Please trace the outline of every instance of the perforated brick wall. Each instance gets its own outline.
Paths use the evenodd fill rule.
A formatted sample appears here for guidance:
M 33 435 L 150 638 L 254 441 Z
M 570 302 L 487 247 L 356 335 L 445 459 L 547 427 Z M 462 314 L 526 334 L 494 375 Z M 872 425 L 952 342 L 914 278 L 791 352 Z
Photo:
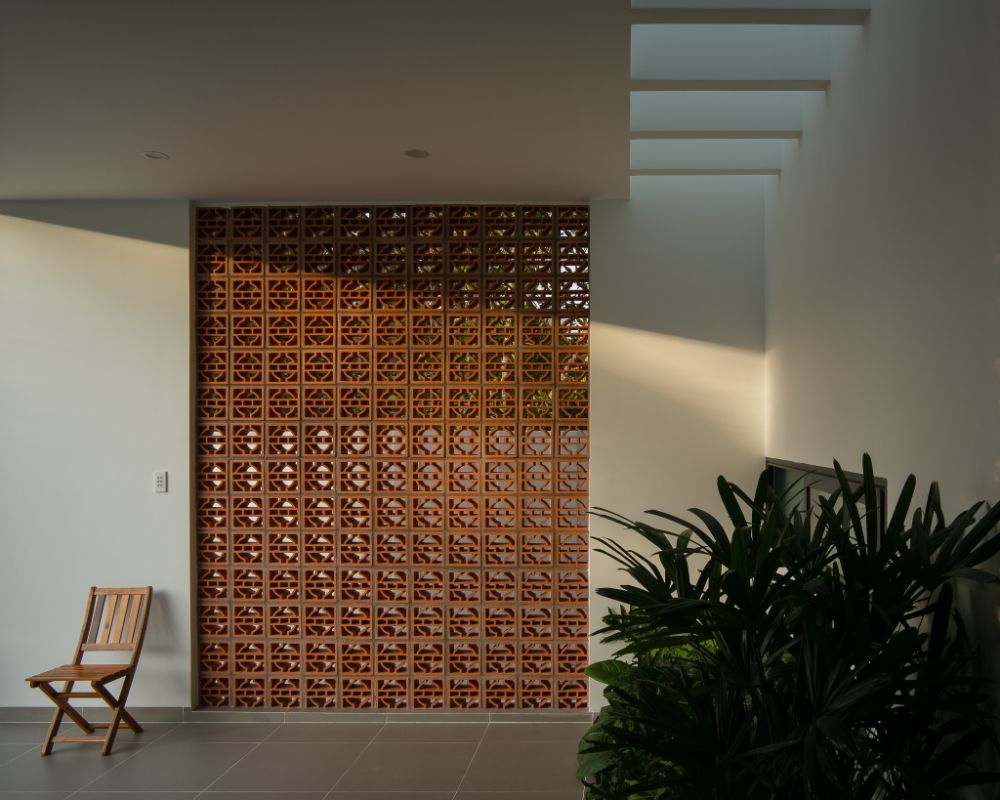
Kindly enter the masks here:
M 583 206 L 200 207 L 196 214 L 197 392 L 196 397 L 199 695 L 204 706 L 415 709 L 586 708 L 588 503 L 589 213 Z

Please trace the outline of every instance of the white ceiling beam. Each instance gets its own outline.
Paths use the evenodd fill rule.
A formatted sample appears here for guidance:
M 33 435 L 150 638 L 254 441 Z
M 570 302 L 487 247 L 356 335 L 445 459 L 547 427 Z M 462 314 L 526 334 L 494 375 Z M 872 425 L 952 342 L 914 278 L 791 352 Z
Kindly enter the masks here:
M 666 169 L 632 169 L 629 173 L 632 177 L 645 176 L 695 176 L 728 175 L 750 176 L 754 175 L 775 176 L 781 174 L 781 170 L 776 168 L 668 168 Z
M 808 91 L 824 92 L 829 89 L 830 81 L 826 79 L 816 80 L 692 80 L 685 79 L 681 80 L 630 80 L 630 90 L 634 92 L 703 91 L 793 91 L 797 92 Z
M 735 8 L 665 8 L 661 9 L 634 9 L 631 13 L 631 24 L 724 24 L 862 26 L 869 19 L 870 9 L 831 9 Z
M 710 140 L 717 139 L 764 139 L 768 140 L 779 139 L 801 139 L 802 130 L 644 130 L 630 132 L 630 140 L 675 140 L 698 139 Z

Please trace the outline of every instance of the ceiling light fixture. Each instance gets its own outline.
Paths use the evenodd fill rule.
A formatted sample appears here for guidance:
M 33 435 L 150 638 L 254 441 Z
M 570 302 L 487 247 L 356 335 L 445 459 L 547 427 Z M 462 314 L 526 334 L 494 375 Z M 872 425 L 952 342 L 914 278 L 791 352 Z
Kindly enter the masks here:
M 419 149 L 410 149 L 405 151 L 404 155 L 411 158 L 416 159 L 423 159 L 429 157 L 429 152 L 425 150 Z
M 148 150 L 143 153 L 144 157 L 148 159 L 155 160 L 165 160 L 169 158 L 169 155 L 161 151 L 153 150 Z

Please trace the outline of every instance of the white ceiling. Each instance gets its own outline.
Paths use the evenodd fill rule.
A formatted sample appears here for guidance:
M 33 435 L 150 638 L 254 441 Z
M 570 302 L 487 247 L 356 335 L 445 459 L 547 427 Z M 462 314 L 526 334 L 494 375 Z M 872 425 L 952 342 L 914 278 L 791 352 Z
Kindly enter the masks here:
M 629 7 L 623 0 L 302 0 L 4 0 L 0 8 L 0 198 L 187 198 L 210 201 L 354 201 L 569 200 L 626 196 L 628 188 L 629 70 Z M 402 155 L 409 147 L 429 150 L 432 157 L 416 161 Z M 165 162 L 143 158 L 145 149 L 169 153 Z
M 660 8 L 665 7 L 702 9 L 706 8 L 777 9 L 840 9 L 871 8 L 871 0 L 631 0 L 631 8 Z

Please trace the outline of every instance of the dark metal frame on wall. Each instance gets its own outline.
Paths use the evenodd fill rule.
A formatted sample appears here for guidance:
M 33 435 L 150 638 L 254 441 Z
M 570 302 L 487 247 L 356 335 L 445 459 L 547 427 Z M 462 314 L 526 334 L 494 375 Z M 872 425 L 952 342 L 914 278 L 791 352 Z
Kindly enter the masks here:
M 806 516 L 819 512 L 819 497 L 828 497 L 840 489 L 839 479 L 835 470 L 831 468 L 767 457 L 765 461 L 765 469 L 772 485 L 777 493 L 785 496 L 786 512 L 790 514 L 796 511 Z M 886 523 L 887 479 L 875 476 L 875 507 L 864 511 L 875 514 L 879 530 L 884 533 Z M 857 492 L 863 485 L 863 474 L 845 471 L 844 475 L 851 490 Z M 858 500 L 863 506 L 863 497 Z
M 461 206 L 199 207 L 195 215 L 196 394 L 195 399 L 198 701 L 202 706 L 355 709 L 586 709 L 589 410 L 589 212 L 586 206 Z

